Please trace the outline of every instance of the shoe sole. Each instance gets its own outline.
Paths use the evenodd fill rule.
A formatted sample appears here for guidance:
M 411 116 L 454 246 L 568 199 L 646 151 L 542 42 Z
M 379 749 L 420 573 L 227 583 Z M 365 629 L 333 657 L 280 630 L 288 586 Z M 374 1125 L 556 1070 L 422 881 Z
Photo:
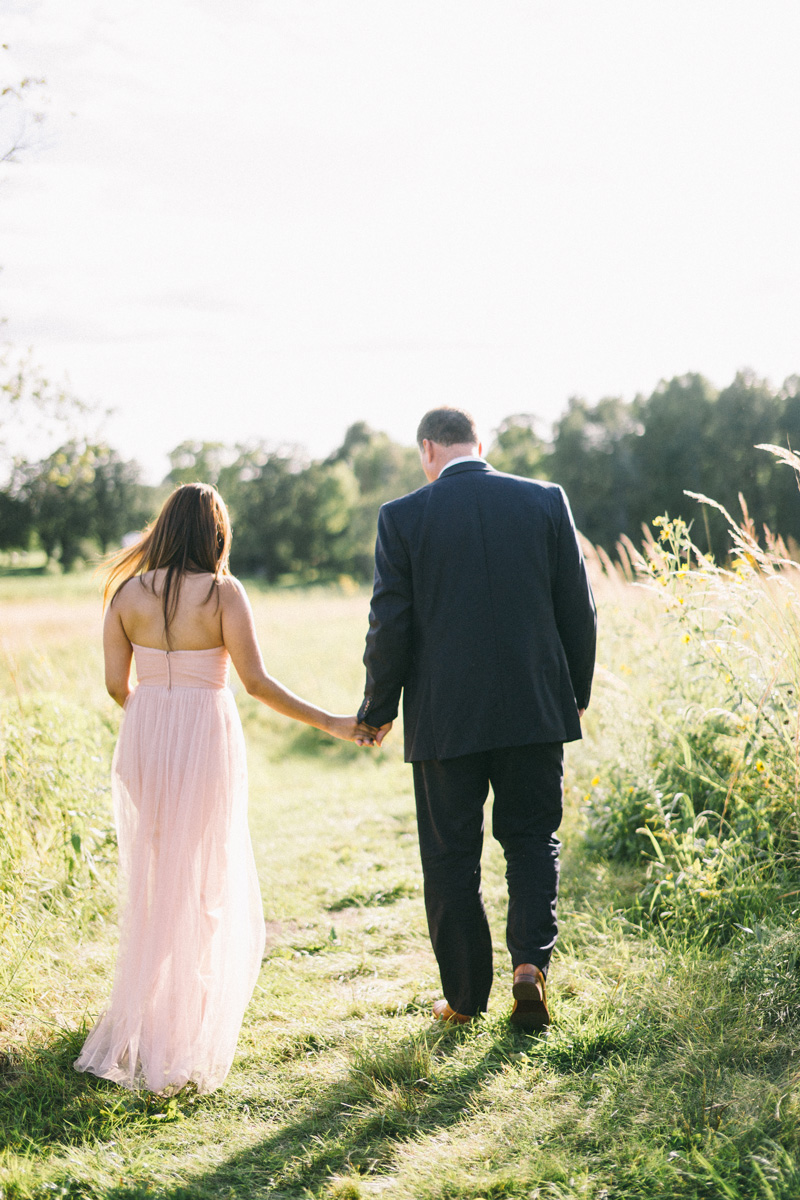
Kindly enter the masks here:
M 550 1023 L 550 1016 L 545 1002 L 540 995 L 539 987 L 534 981 L 521 980 L 513 984 L 512 993 L 515 1003 L 510 1019 L 513 1024 L 528 1030 L 539 1031 L 548 1027 Z

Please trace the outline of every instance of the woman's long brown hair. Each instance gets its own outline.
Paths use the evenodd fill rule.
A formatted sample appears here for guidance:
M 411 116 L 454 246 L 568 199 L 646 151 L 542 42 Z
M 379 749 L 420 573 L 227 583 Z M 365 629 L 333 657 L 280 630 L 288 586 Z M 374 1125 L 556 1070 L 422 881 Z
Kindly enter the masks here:
M 208 572 L 214 576 L 207 599 L 209 599 L 219 578 L 230 575 L 229 560 L 231 540 L 231 526 L 225 502 L 213 486 L 201 483 L 179 485 L 165 502 L 158 516 L 135 545 L 117 552 L 107 561 L 103 595 L 104 608 L 130 579 L 143 576 L 147 572 L 165 568 L 166 574 L 161 591 L 164 615 L 165 637 L 169 646 L 169 628 L 176 612 L 184 574 Z M 153 580 L 151 586 L 155 595 L 155 586 Z

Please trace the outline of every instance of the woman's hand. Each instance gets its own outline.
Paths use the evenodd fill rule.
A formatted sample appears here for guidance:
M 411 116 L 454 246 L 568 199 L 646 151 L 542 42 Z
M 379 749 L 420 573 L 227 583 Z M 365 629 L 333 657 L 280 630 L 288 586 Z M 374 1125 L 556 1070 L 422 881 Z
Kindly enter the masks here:
M 375 744 L 376 729 L 358 721 L 355 716 L 346 716 L 332 715 L 326 726 L 326 732 L 339 739 L 352 741 L 361 746 Z

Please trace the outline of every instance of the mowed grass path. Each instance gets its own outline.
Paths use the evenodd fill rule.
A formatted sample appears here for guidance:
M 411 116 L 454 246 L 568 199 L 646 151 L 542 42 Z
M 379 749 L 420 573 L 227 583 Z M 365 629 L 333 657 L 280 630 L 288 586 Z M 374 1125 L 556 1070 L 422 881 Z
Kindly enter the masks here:
M 519 1034 L 509 1025 L 510 967 L 504 944 L 505 893 L 502 856 L 487 830 L 483 885 L 496 944 L 496 980 L 488 1017 L 463 1030 L 437 1029 L 429 1018 L 430 1002 L 440 994 L 424 919 L 410 768 L 403 764 L 398 726 L 385 752 L 360 751 L 279 718 L 237 691 L 249 753 L 251 826 L 264 897 L 269 943 L 256 993 L 247 1013 L 233 1070 L 222 1090 L 210 1096 L 140 1097 L 71 1071 L 83 1032 L 108 994 L 115 950 L 114 921 L 95 920 L 78 936 L 47 914 L 24 961 L 6 965 L 0 1024 L 0 1113 L 3 1119 L 0 1197 L 272 1197 L 384 1195 L 397 1198 L 736 1196 L 711 1160 L 716 1148 L 742 1155 L 772 1137 L 797 1108 L 790 1087 L 793 1048 L 780 1031 L 757 1043 L 728 985 L 725 964 L 647 936 L 625 915 L 640 877 L 585 854 L 578 806 L 602 757 L 603 720 L 619 719 L 614 676 L 605 670 L 587 743 L 569 749 L 561 904 L 562 939 L 550 973 L 554 1030 L 546 1039 Z M 0 683 L 6 696 L 68 692 L 72 701 L 116 715 L 103 694 L 98 602 L 88 580 L 0 580 L 1 646 Z M 331 592 L 261 593 L 251 591 L 268 668 L 297 692 L 338 711 L 351 711 L 360 699 L 368 595 Z M 652 643 L 619 589 L 608 589 L 605 662 L 624 651 L 628 673 L 646 662 Z M 767 1179 L 766 1199 L 791 1195 L 793 1164 L 789 1157 Z

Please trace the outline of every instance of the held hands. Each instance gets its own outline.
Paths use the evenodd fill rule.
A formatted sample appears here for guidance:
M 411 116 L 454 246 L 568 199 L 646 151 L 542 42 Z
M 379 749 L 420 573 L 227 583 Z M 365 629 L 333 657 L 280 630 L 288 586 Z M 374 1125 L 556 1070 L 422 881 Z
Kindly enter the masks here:
M 372 727 L 358 721 L 355 716 L 345 716 L 333 715 L 326 724 L 325 731 L 336 738 L 354 742 L 358 745 L 373 745 L 378 731 Z
M 332 716 L 325 731 L 335 737 L 344 740 L 352 741 L 359 746 L 375 746 L 380 747 L 382 743 L 392 726 L 391 722 L 379 728 L 373 727 L 363 722 L 359 722 L 355 716 Z
M 384 739 L 392 728 L 392 721 L 376 729 L 370 726 L 362 724 L 359 727 L 359 731 L 355 739 L 356 744 L 363 746 L 381 747 Z

